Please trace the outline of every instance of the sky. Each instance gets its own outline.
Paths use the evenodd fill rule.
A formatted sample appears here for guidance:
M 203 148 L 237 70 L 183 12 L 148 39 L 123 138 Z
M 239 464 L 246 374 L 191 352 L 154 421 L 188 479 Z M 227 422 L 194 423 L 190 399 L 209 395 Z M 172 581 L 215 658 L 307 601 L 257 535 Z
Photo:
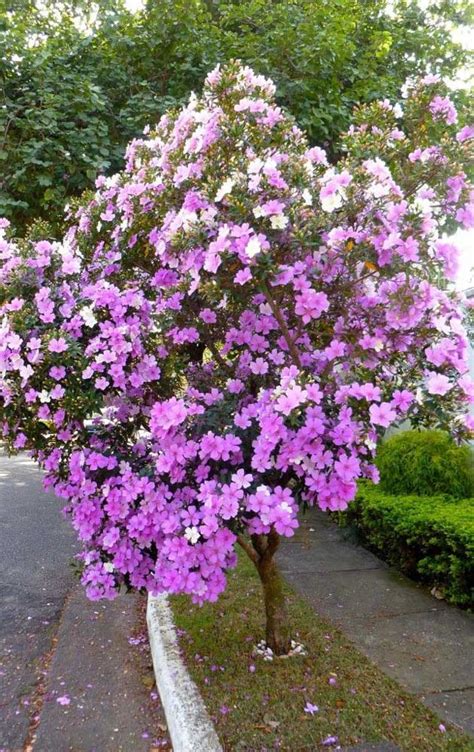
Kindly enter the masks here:
M 474 230 L 458 230 L 451 239 L 459 248 L 460 252 L 460 264 L 458 276 L 456 282 L 457 289 L 464 290 L 470 287 L 474 286 Z M 469 32 L 473 30 L 462 29 L 453 31 L 453 37 L 467 48 L 473 51 L 474 47 L 474 34 Z M 133 12 L 141 9 L 144 4 L 144 0 L 124 0 L 128 9 Z M 452 82 L 454 86 L 464 85 L 469 72 L 463 70 L 460 77 L 457 81 Z M 421 5 L 425 6 L 429 5 L 430 0 L 419 0 Z

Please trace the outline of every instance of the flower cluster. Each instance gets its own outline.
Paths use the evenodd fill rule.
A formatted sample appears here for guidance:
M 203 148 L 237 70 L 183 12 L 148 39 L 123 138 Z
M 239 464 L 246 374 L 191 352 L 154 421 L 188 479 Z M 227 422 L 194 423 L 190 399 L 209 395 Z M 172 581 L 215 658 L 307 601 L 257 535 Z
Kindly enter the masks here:
M 404 104 L 402 131 L 397 108 L 385 101 L 360 110 L 345 140 L 345 157 L 332 167 L 322 149 L 310 148 L 302 131 L 274 102 L 274 84 L 235 63 L 209 73 L 201 99 L 194 96 L 180 112 L 163 116 L 157 127 L 129 145 L 124 172 L 97 181 L 95 193 L 74 215 L 62 243 L 14 241 L 3 220 L 0 241 L 0 433 L 10 450 L 29 449 L 45 471 L 45 483 L 63 498 L 83 546 L 83 581 L 91 598 L 113 597 L 120 585 L 156 592 L 188 593 L 197 601 L 214 600 L 225 587 L 225 571 L 235 563 L 234 544 L 240 535 L 294 534 L 301 505 L 343 510 L 354 497 L 358 477 L 376 478 L 375 449 L 386 428 L 409 417 L 414 423 L 448 426 L 460 440 L 473 428 L 464 410 L 474 391 L 467 374 L 467 342 L 460 299 L 439 281 L 456 274 L 456 248 L 442 236 L 446 221 L 473 226 L 473 200 L 464 170 L 473 130 L 456 130 L 457 114 L 438 81 L 426 80 L 411 91 Z

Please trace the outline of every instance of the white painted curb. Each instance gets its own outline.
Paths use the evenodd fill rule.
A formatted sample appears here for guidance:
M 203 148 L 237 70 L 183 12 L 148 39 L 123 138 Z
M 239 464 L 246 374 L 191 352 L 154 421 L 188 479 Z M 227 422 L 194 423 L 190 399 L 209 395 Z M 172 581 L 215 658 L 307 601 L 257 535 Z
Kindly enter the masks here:
M 176 631 L 173 623 L 172 614 L 166 595 L 148 596 L 147 620 L 150 644 L 157 686 L 165 713 L 174 752 L 222 752 L 222 748 L 201 697 L 184 664 L 180 655 Z

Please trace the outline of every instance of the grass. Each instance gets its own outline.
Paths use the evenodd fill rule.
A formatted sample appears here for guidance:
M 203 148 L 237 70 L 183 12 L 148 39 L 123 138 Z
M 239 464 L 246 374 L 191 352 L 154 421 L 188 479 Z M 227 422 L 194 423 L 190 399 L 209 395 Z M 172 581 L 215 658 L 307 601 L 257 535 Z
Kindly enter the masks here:
M 259 581 L 252 564 L 242 555 L 237 569 L 229 574 L 228 588 L 218 602 L 200 607 L 191 605 L 187 598 L 173 597 L 172 606 L 179 632 L 182 651 L 192 676 L 199 687 L 224 749 L 233 752 L 273 750 L 287 750 L 295 752 L 335 749 L 337 745 L 323 747 L 322 742 L 329 736 L 337 736 L 342 747 L 362 742 L 392 741 L 404 752 L 473 752 L 474 742 L 447 724 L 445 733 L 440 730 L 440 719 L 371 663 L 333 626 L 317 616 L 308 604 L 288 588 L 291 619 L 295 627 L 294 636 L 306 646 L 308 655 L 266 662 L 252 655 L 253 646 L 263 637 L 263 616 Z M 303 711 L 307 702 L 317 705 L 320 711 L 312 715 Z

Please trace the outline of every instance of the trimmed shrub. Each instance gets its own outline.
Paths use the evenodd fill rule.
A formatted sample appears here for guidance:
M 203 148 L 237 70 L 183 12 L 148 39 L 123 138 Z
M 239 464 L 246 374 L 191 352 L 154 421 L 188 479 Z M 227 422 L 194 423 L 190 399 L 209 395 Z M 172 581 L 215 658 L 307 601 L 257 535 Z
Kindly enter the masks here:
M 465 608 L 472 608 L 474 604 L 474 499 L 457 500 L 441 496 L 424 497 L 388 495 L 369 482 L 361 482 L 356 499 L 343 516 L 344 524 L 356 526 L 365 545 L 407 575 L 441 591 L 447 601 Z
M 383 443 L 378 450 L 377 463 L 380 473 L 380 486 L 386 493 L 401 494 L 415 494 L 424 496 L 447 494 L 455 498 L 468 498 L 474 496 L 474 457 L 471 448 L 466 445 L 460 446 L 456 445 L 448 434 L 437 430 L 422 431 L 410 430 L 396 434 Z

